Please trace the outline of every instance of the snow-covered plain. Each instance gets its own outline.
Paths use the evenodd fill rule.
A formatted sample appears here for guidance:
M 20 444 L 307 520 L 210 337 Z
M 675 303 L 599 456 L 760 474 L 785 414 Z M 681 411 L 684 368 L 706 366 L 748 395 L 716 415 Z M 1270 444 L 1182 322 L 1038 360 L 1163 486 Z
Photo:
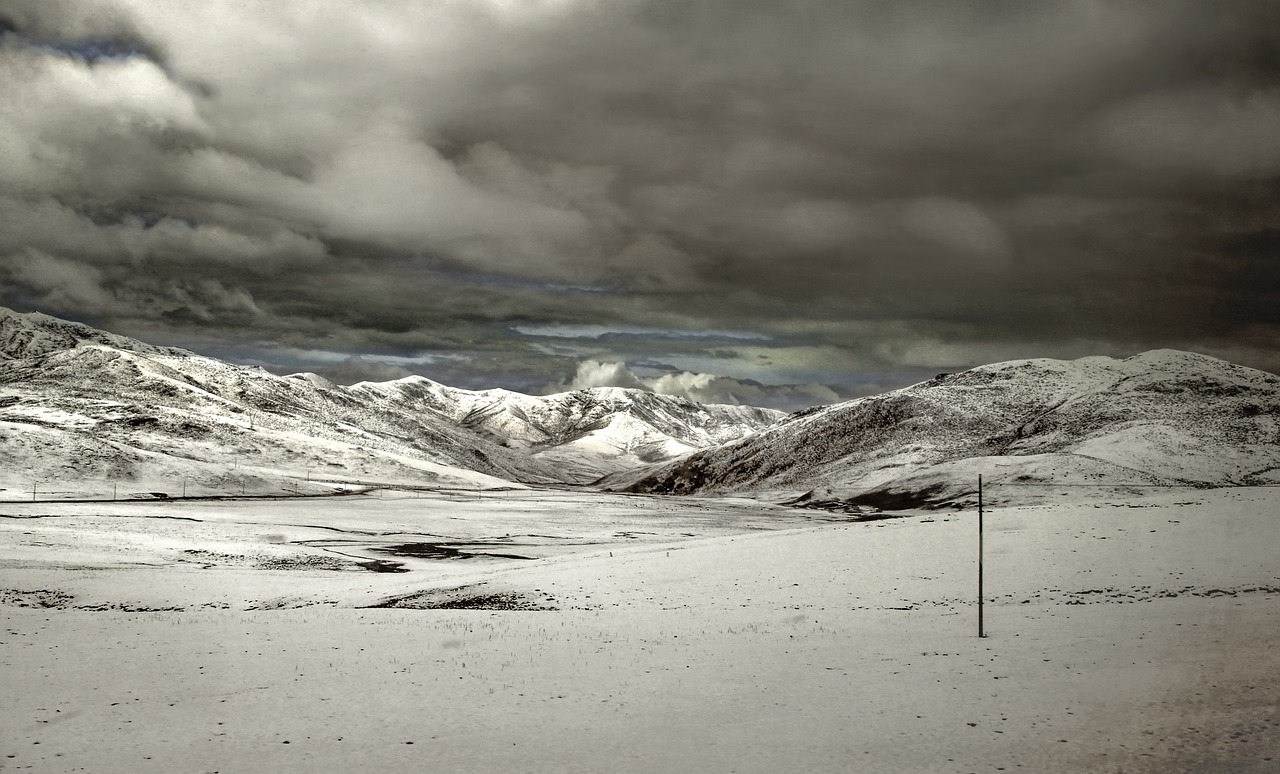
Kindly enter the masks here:
M 987 638 L 975 636 L 975 512 L 937 511 L 870 523 L 734 500 L 632 497 L 545 491 L 462 493 L 371 492 L 360 497 L 155 503 L 7 503 L 0 505 L 0 680 L 7 704 L 0 716 L 0 770 L 124 772 L 297 771 L 970 772 L 1271 772 L 1280 769 L 1280 488 L 1156 489 L 1145 495 L 998 508 L 987 516 Z M 462 553 L 523 555 L 433 559 L 378 554 L 378 546 L 443 542 Z M 403 563 L 408 572 L 370 572 L 355 563 L 378 557 Z

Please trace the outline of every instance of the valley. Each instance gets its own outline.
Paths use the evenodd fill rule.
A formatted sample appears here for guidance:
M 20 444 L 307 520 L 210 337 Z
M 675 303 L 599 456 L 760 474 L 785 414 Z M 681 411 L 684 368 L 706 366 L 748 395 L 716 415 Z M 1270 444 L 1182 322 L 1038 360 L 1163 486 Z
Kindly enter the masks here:
M 1280 663 L 1274 643 L 1280 620 L 1280 377 L 1190 353 L 1155 351 L 1124 359 L 1010 361 L 938 377 L 904 389 L 787 415 L 744 406 L 706 406 L 640 389 L 596 388 L 542 396 L 454 389 L 421 377 L 339 386 L 312 374 L 279 375 L 104 333 L 75 323 L 0 310 L 0 679 L 11 699 L 0 720 L 0 770 L 131 772 L 293 770 L 573 771 L 1274 772 L 1280 741 Z M 976 633 L 977 477 L 985 477 L 985 637 Z

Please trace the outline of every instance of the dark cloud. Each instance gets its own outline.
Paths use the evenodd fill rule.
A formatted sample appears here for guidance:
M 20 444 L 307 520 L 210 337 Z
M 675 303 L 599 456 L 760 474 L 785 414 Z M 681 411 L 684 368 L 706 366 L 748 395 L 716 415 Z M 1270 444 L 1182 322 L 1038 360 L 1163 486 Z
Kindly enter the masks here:
M 875 3 L 624 0 L 251 2 L 159 4 L 142 0 L 0 1 L 0 300 L 210 351 L 237 351 L 276 370 L 318 370 L 343 379 L 414 371 L 468 387 L 570 384 L 582 362 L 630 364 L 646 380 L 643 363 L 740 385 L 830 385 L 843 397 L 986 361 L 1015 357 L 1123 354 L 1158 345 L 1194 349 L 1280 370 L 1275 252 L 1280 174 L 1280 5 L 1242 0 L 1076 0 L 1054 4 L 987 0 Z M 786 400 L 824 400 L 815 390 Z

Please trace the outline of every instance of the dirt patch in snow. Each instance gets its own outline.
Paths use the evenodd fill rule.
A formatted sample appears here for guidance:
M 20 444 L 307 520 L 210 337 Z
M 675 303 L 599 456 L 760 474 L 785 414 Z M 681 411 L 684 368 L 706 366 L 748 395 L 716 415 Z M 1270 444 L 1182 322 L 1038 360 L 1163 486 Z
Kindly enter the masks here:
M 555 599 L 549 594 L 534 595 L 511 591 L 487 591 L 477 585 L 445 590 L 428 590 L 397 597 L 368 606 L 373 608 L 429 609 L 551 611 L 560 609 L 555 605 Z
M 445 560 L 462 560 L 482 558 L 490 558 L 531 560 L 535 558 L 516 554 L 473 550 L 469 547 L 462 547 L 455 544 L 423 542 L 414 542 L 370 548 L 371 550 L 393 556 Z

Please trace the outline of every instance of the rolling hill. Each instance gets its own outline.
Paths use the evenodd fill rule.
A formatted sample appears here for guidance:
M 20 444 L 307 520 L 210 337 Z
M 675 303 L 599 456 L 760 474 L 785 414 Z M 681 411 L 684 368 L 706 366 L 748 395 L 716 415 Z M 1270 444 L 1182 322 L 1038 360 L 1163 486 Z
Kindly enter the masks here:
M 543 396 L 532 396 L 500 389 L 475 392 L 448 387 L 417 376 L 390 382 L 354 384 L 349 390 L 372 406 L 384 405 L 410 407 L 420 412 L 437 412 L 485 438 L 509 448 L 523 450 L 541 461 L 554 461 L 560 470 L 572 470 L 579 479 L 599 479 L 603 467 L 609 472 L 625 470 L 736 439 L 785 418 L 784 412 L 747 406 L 705 405 L 676 397 L 623 388 L 594 388 Z
M 11 496 L 32 486 L 42 491 L 95 489 L 100 496 L 109 482 L 146 493 L 319 492 L 360 481 L 429 486 L 496 487 L 512 484 L 591 484 L 648 493 L 745 494 L 819 507 L 857 509 L 971 504 L 978 474 L 994 487 L 992 499 L 1027 501 L 1037 488 L 1088 485 L 1143 487 L 1155 485 L 1210 486 L 1280 483 L 1280 377 L 1185 351 L 1156 350 L 1125 359 L 1021 360 L 983 366 L 895 391 L 788 415 L 746 406 L 709 406 L 640 390 L 597 388 L 536 397 L 503 390 L 463 391 L 420 377 L 340 386 L 311 373 L 279 376 L 177 349 L 155 346 L 53 317 L 0 310 L 0 450 L 8 463 L 0 480 Z
M 752 493 L 829 506 L 912 507 L 970 503 L 979 473 L 997 489 L 996 498 L 1027 500 L 1031 487 L 1087 484 L 1220 486 L 1280 482 L 1280 377 L 1198 354 L 1169 350 L 1156 350 L 1121 360 L 1097 356 L 1071 361 L 1036 359 L 998 363 L 936 378 L 898 391 L 800 412 L 759 433 L 612 481 L 632 491 L 674 493 Z
M 419 377 L 383 384 L 336 385 L 314 374 L 273 375 L 261 369 L 230 364 L 179 349 L 159 347 L 41 314 L 22 314 L 0 309 L 0 449 L 8 463 L 0 487 L 75 488 L 85 482 L 124 482 L 133 488 L 175 494 L 179 487 L 191 493 L 322 491 L 318 481 L 382 481 L 424 485 L 501 486 L 513 482 L 544 484 L 588 482 L 639 460 L 658 460 L 719 441 L 740 437 L 776 420 L 780 413 L 741 407 L 709 407 L 640 391 L 584 391 L 540 398 L 496 391 L 478 393 L 446 387 Z

